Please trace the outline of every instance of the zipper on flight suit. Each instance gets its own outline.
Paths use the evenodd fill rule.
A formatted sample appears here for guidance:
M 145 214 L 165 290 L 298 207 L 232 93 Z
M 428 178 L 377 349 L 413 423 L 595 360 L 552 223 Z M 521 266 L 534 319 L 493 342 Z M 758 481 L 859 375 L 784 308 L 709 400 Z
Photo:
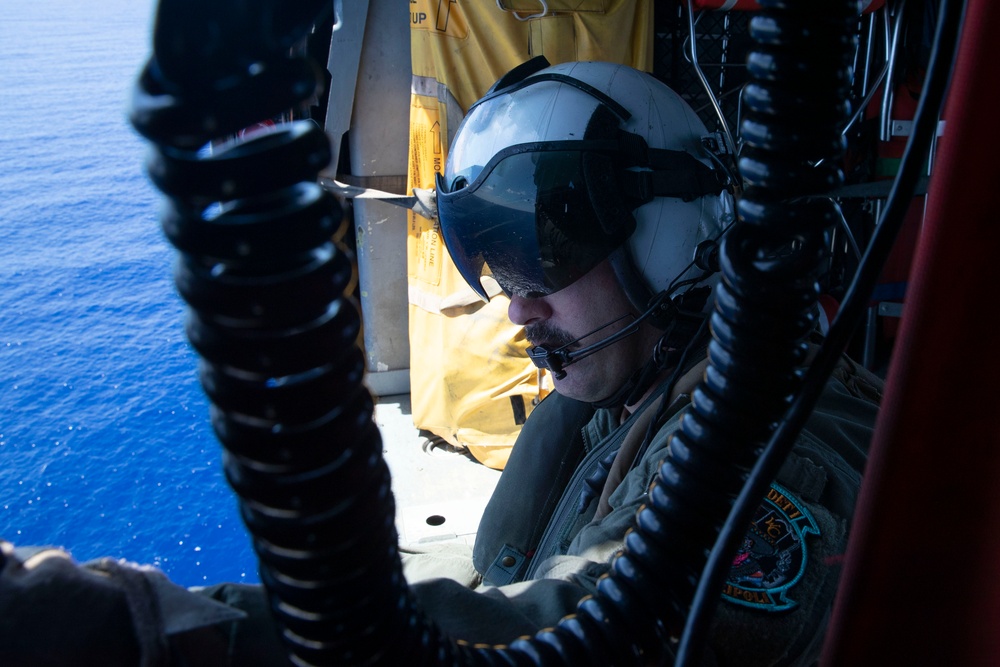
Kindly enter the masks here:
M 523 580 L 533 579 L 541 563 L 551 556 L 565 554 L 570 543 L 579 531 L 571 531 L 572 527 L 580 520 L 581 513 L 577 511 L 577 503 L 583 490 L 585 481 L 611 451 L 618 448 L 638 418 L 666 389 L 668 383 L 664 383 L 644 401 L 641 408 L 632 413 L 626 421 L 615 429 L 601 442 L 588 452 L 569 480 L 535 550 L 526 570 Z M 592 517 L 600 496 L 592 499 L 584 512 Z M 582 430 L 584 442 L 589 443 L 589 439 L 586 425 Z

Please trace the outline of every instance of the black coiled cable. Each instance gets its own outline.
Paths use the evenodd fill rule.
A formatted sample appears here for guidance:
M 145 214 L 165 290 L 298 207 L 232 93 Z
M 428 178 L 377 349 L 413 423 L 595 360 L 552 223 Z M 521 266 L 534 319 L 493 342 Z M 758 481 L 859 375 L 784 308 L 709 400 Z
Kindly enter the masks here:
M 153 56 L 139 77 L 132 105 L 131 122 L 153 145 L 148 163 L 149 176 L 166 197 L 161 221 L 165 234 L 180 253 L 175 276 L 179 291 L 190 307 L 186 333 L 202 359 L 200 379 L 212 403 L 212 424 L 224 448 L 224 471 L 236 493 L 260 563 L 260 575 L 294 661 L 300 664 L 365 664 L 380 656 L 393 665 L 404 663 L 385 637 L 405 635 L 411 614 L 391 615 L 385 610 L 410 607 L 397 553 L 389 472 L 381 456 L 381 439 L 372 418 L 372 398 L 362 384 L 364 359 L 356 343 L 360 325 L 358 312 L 345 294 L 354 272 L 349 258 L 333 239 L 341 223 L 340 205 L 316 183 L 319 172 L 331 161 L 329 142 L 323 130 L 310 120 L 283 124 L 274 131 L 243 141 L 229 140 L 244 128 L 300 107 L 317 95 L 321 73 L 310 60 L 293 56 L 294 48 L 330 3 L 212 2 L 162 1 L 157 12 Z
M 225 469 L 259 558 L 261 577 L 294 662 L 304 665 L 642 665 L 664 661 L 681 631 L 706 555 L 753 461 L 797 387 L 806 333 L 811 329 L 823 235 L 836 217 L 808 201 L 787 213 L 783 199 L 829 189 L 840 181 L 837 170 L 812 170 L 810 160 L 833 164 L 842 147 L 816 119 L 827 118 L 834 135 L 846 95 L 841 87 L 851 12 L 810 3 L 803 16 L 785 9 L 760 21 L 761 57 L 753 63 L 761 94 L 751 106 L 768 142 L 750 140 L 744 175 L 750 186 L 740 210 L 747 223 L 730 233 L 722 254 L 725 281 L 714 316 L 709 370 L 636 523 L 609 575 L 600 580 L 597 593 L 556 626 L 502 647 L 475 647 L 450 641 L 416 608 L 402 574 L 394 527 L 394 505 L 370 396 L 362 384 L 363 356 L 355 343 L 360 325 L 356 310 L 343 293 L 350 280 L 351 264 L 331 239 L 340 221 L 337 203 L 315 183 L 331 156 L 323 131 L 308 121 L 287 125 L 273 133 L 203 153 L 203 147 L 312 98 L 320 78 L 313 64 L 288 53 L 330 3 L 231 2 L 163 0 L 158 10 L 153 56 L 138 81 L 132 111 L 132 124 L 154 144 L 148 172 L 166 196 L 163 230 L 180 252 L 176 284 L 191 308 L 187 334 L 202 358 L 202 382 L 212 402 L 212 421 L 224 449 Z M 785 35 L 813 30 L 836 50 L 803 69 L 798 49 L 789 59 Z M 794 161 L 783 160 L 788 126 L 768 103 L 803 120 L 790 143 L 809 150 Z M 785 76 L 806 95 L 784 98 Z

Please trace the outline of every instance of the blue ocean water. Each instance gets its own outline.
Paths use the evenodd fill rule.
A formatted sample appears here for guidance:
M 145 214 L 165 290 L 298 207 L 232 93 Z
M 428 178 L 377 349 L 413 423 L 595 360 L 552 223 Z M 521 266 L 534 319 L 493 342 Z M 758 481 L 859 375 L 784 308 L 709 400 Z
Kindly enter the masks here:
M 0 22 L 0 537 L 18 544 L 55 544 L 65 547 L 80 561 L 106 555 L 158 566 L 179 584 L 192 585 L 226 581 L 257 582 L 256 563 L 233 496 L 220 471 L 220 448 L 209 426 L 207 401 L 197 381 L 197 360 L 183 333 L 184 305 L 171 284 L 174 255 L 158 225 L 159 196 L 142 171 L 146 145 L 126 121 L 131 85 L 149 52 L 153 0 L 34 0 L 8 5 Z

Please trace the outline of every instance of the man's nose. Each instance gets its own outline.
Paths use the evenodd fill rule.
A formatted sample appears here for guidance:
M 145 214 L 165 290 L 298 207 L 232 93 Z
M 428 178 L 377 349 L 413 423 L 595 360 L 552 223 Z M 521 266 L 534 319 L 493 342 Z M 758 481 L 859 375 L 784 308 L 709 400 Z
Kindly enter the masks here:
M 524 326 L 547 319 L 552 315 L 551 308 L 544 297 L 534 298 L 525 297 L 514 294 L 510 298 L 510 302 L 508 308 L 508 318 L 515 324 Z

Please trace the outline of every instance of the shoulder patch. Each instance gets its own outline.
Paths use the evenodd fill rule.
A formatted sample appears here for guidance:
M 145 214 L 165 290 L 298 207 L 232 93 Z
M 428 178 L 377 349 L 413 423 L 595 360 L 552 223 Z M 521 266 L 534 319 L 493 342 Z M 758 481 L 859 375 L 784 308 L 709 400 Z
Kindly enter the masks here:
M 808 560 L 808 552 L 805 538 L 807 534 L 820 535 L 818 525 L 806 507 L 783 487 L 772 483 L 764 500 L 756 512 L 743 542 L 734 558 L 728 579 L 723 589 L 723 598 L 733 603 L 770 612 L 784 611 L 795 608 L 798 603 L 789 596 L 790 591 L 802 579 Z

